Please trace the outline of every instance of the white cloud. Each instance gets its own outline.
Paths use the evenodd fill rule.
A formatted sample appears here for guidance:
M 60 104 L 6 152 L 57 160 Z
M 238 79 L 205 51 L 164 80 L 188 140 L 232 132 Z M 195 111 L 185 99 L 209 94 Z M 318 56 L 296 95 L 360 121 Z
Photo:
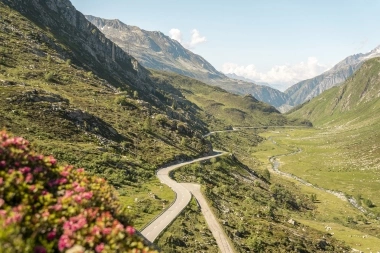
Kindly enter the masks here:
M 200 35 L 199 31 L 197 29 L 193 29 L 191 33 L 192 34 L 191 38 L 191 42 L 189 44 L 189 48 L 193 48 L 197 45 L 203 43 L 207 41 L 206 38 L 206 37 Z
M 182 44 L 182 46 L 183 46 L 188 49 L 193 49 L 198 45 L 206 42 L 207 40 L 205 36 L 201 36 L 200 32 L 196 29 L 193 29 L 191 32 L 191 38 L 190 42 L 183 41 L 183 37 L 182 32 L 178 29 L 174 28 L 169 31 L 170 38 L 175 40 Z
M 329 69 L 329 66 L 324 65 L 318 62 L 317 58 L 313 57 L 309 57 L 306 62 L 301 62 L 297 64 L 291 65 L 277 65 L 273 67 L 267 72 L 262 72 L 258 71 L 256 67 L 252 64 L 244 66 L 233 63 L 227 63 L 223 64 L 222 68 L 222 72 L 227 74 L 234 73 L 234 74 L 248 78 L 257 82 L 265 82 L 271 84 L 281 85 L 282 89 L 280 90 L 284 90 L 288 87 L 300 81 L 307 79 L 312 78 L 320 74 Z
M 170 38 L 175 40 L 179 42 L 180 43 L 182 43 L 182 34 L 180 30 L 175 28 L 171 29 L 169 32 Z

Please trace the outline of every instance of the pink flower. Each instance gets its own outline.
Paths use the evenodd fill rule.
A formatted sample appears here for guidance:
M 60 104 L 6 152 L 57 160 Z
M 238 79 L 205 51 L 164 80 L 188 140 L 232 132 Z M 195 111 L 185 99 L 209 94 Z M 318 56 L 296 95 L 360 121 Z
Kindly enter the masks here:
M 61 236 L 58 243 L 58 247 L 59 251 L 63 252 L 65 248 L 70 248 L 73 244 L 73 243 L 68 236 L 64 234 L 64 235 Z
M 51 155 L 50 159 L 50 163 L 53 165 L 55 165 L 57 162 L 57 160 L 53 157 Z
M 53 231 L 49 232 L 47 236 L 47 240 L 50 241 L 54 240 L 56 236 L 56 231 Z
M 54 210 L 56 211 L 60 211 L 62 209 L 62 205 L 61 204 L 57 204 L 53 206 Z
M 102 232 L 104 236 L 105 235 L 109 235 L 112 231 L 112 229 L 110 228 L 104 228 Z
M 42 246 L 36 246 L 34 249 L 34 253 L 47 253 L 47 250 Z
M 6 166 L 6 162 L 4 161 L 0 161 L 0 167 L 5 167 Z
M 0 199 L 0 207 L 2 207 L 2 206 L 5 202 L 1 197 Z
M 0 177 L 0 185 L 4 184 L 3 183 L 3 179 L 4 178 Z
M 60 175 L 64 177 L 65 177 L 69 176 L 70 172 L 65 170 L 65 171 L 60 172 Z
M 135 231 L 135 229 L 131 226 L 127 226 L 126 231 L 130 236 L 134 235 Z
M 77 170 L 78 173 L 83 173 L 84 171 L 84 169 L 82 168 L 80 168 L 78 169 Z
M 33 180 L 33 175 L 30 173 L 28 173 L 25 179 L 25 182 L 28 183 L 32 182 Z
M 91 232 L 92 235 L 100 235 L 100 228 L 99 227 L 95 225 L 92 229 Z
M 82 197 L 88 200 L 90 200 L 93 196 L 93 192 L 84 192 L 82 195 Z
M 96 252 L 99 253 L 103 251 L 104 247 L 104 243 L 102 243 L 98 245 L 95 247 Z
M 57 180 L 57 184 L 62 185 L 66 183 L 67 183 L 67 179 L 65 178 L 61 178 Z
M 73 198 L 75 201 L 76 202 L 79 204 L 81 204 L 82 200 L 82 196 L 78 195 L 75 195 Z
M 43 170 L 43 168 L 39 167 L 38 167 L 34 169 L 34 173 L 41 173 Z
M 42 213 L 42 217 L 45 217 L 43 218 L 48 217 L 49 217 L 50 214 L 47 210 Z
M 31 168 L 29 167 L 24 167 L 19 169 L 21 173 L 25 174 L 30 172 L 31 170 Z
M 82 187 L 78 185 L 78 187 L 77 185 L 74 189 L 74 191 L 79 192 L 84 192 L 85 191 L 85 187 Z

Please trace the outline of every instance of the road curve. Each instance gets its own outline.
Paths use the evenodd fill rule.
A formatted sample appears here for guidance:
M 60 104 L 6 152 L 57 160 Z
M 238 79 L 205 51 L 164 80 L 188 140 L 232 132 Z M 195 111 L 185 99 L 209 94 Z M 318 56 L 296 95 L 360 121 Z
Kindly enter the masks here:
M 223 230 L 223 229 L 215 217 L 210 208 L 206 200 L 201 192 L 201 186 L 197 184 L 185 183 L 180 184 L 190 191 L 197 200 L 201 208 L 202 214 L 204 215 L 206 222 L 216 241 L 218 245 L 219 249 L 221 253 L 232 253 L 234 252 L 233 248 L 230 244 L 228 239 Z
M 163 183 L 169 186 L 176 194 L 176 199 L 174 203 L 164 212 L 153 221 L 145 228 L 141 232 L 142 235 L 151 242 L 154 242 L 155 240 L 167 226 L 171 224 L 174 219 L 181 213 L 183 209 L 187 206 L 191 199 L 191 195 L 190 191 L 180 184 L 173 180 L 169 176 L 170 172 L 180 167 L 193 163 L 201 161 L 206 160 L 226 154 L 220 151 L 214 151 L 214 154 L 209 156 L 178 164 L 169 166 L 158 170 L 156 174 L 159 180 Z

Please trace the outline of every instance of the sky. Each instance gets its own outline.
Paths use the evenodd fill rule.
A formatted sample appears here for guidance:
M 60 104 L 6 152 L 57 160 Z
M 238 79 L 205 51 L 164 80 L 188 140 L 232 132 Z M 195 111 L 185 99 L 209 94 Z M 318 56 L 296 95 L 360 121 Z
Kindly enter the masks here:
M 148 31 L 160 31 L 174 39 L 178 40 L 183 46 L 200 55 L 212 64 L 216 69 L 225 73 L 233 73 L 260 82 L 268 83 L 277 88 L 283 90 L 299 81 L 311 78 L 327 70 L 347 56 L 358 53 L 365 53 L 380 45 L 380 0 L 257 0 L 193 0 L 189 1 L 171 0 L 71 0 L 72 4 L 82 13 L 109 19 L 118 19 L 129 25 L 134 25 Z

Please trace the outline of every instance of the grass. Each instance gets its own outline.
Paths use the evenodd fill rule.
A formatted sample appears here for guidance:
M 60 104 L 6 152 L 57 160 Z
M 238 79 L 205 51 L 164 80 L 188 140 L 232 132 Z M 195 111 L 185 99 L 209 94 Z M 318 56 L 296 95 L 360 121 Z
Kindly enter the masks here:
M 182 92 L 184 97 L 198 106 L 201 110 L 200 117 L 209 124 L 210 129 L 214 130 L 223 129 L 233 126 L 252 126 L 275 125 L 306 125 L 310 122 L 303 120 L 299 120 L 294 118 L 290 119 L 279 113 L 274 107 L 259 101 L 250 95 L 243 96 L 230 93 L 218 87 L 207 85 L 197 80 L 175 74 L 156 71 L 152 71 L 152 78 L 164 88 L 166 83 L 170 83 L 175 88 Z
M 380 197 L 376 194 L 380 187 L 378 183 L 380 176 L 378 169 L 379 164 L 377 162 L 378 156 L 376 152 L 369 153 L 368 149 L 374 147 L 351 148 L 352 143 L 364 141 L 361 134 L 354 138 L 348 136 L 352 136 L 352 132 L 342 132 L 315 130 L 294 130 L 288 132 L 284 131 L 278 134 L 271 134 L 272 138 L 277 142 L 280 147 L 288 147 L 289 151 L 296 147 L 301 148 L 302 152 L 289 156 L 280 157 L 281 165 L 281 170 L 294 174 L 314 184 L 327 189 L 343 191 L 343 192 L 356 198 L 360 195 L 362 199 L 370 199 L 375 205 L 380 202 Z M 373 207 L 370 212 L 380 212 L 379 207 Z
M 190 203 L 181 214 L 165 231 L 157 240 L 157 244 L 163 252 L 182 252 L 186 253 L 187 252 L 191 253 L 196 252 L 219 252 L 217 244 L 211 232 L 208 228 L 206 222 L 196 201 L 193 197 Z
M 280 170 L 293 174 L 323 188 L 337 190 L 356 197 L 360 194 L 362 199 L 370 198 L 376 205 L 378 198 L 376 194 L 379 185 L 371 182 L 376 174 L 365 171 L 352 169 L 348 171 L 340 167 L 345 158 L 354 160 L 355 154 L 344 153 L 338 148 L 354 141 L 356 139 L 344 137 L 347 132 L 342 133 L 334 131 L 330 133 L 319 129 L 295 129 L 289 130 L 280 129 L 259 134 L 266 140 L 253 149 L 253 155 L 262 161 L 262 167 L 270 166 L 268 160 L 269 153 L 275 155 L 287 154 L 301 148 L 302 152 L 277 158 L 280 162 Z M 316 208 L 311 215 L 295 215 L 294 217 L 302 223 L 322 231 L 326 231 L 324 227 L 328 223 L 340 228 L 334 232 L 334 237 L 344 241 L 351 247 L 363 250 L 368 248 L 376 249 L 375 245 L 380 245 L 380 239 L 379 221 L 372 216 L 365 215 L 352 207 L 349 203 L 345 202 L 330 194 L 304 185 L 293 179 L 286 178 L 286 180 L 294 183 L 306 195 L 316 194 L 317 200 L 315 204 Z M 368 235 L 366 239 L 362 239 L 361 246 L 349 236 Z M 378 214 L 378 207 L 368 208 L 362 203 L 369 212 Z M 285 179 L 272 173 L 272 178 L 278 178 Z M 273 150 L 269 151 L 272 146 Z
M 141 228 L 169 206 L 175 199 L 175 194 L 166 184 L 161 184 L 157 178 L 154 178 L 142 184 L 138 187 L 125 187 L 121 193 L 120 200 L 129 211 L 134 218 L 134 225 L 137 229 L 141 230 Z M 125 191 L 126 195 L 123 194 Z
M 203 184 L 203 191 L 220 222 L 223 226 L 227 235 L 233 243 L 238 252 L 252 251 L 257 252 L 298 252 L 303 250 L 308 252 L 318 250 L 313 242 L 323 240 L 323 233 L 301 225 L 291 225 L 287 221 L 297 215 L 312 216 L 315 208 L 308 196 L 300 192 L 300 188 L 294 184 L 277 178 L 271 178 L 269 183 L 265 178 L 238 161 L 236 157 L 227 155 L 210 161 L 183 167 L 174 172 L 173 176 L 177 181 L 186 182 L 195 182 Z M 341 252 L 344 245 L 334 239 L 328 238 L 329 252 Z

